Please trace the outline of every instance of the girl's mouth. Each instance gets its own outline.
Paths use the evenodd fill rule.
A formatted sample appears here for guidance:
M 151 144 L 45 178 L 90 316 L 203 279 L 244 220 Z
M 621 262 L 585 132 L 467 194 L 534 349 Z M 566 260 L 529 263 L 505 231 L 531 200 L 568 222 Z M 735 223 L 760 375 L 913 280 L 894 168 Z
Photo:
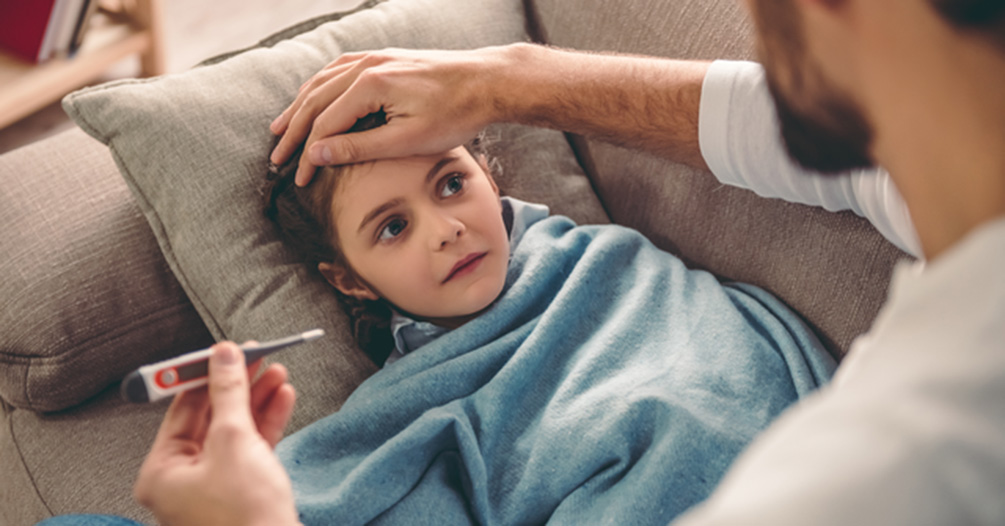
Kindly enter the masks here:
M 487 252 L 483 252 L 479 253 L 471 253 L 460 260 L 456 263 L 442 283 L 446 283 L 454 278 L 466 275 L 472 272 L 476 269 L 487 254 Z

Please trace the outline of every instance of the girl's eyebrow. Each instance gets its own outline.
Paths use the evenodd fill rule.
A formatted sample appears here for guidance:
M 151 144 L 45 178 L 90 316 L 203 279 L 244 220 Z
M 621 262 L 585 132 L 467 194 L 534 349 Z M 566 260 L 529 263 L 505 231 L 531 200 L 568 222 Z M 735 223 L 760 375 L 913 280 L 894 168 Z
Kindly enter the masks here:
M 358 233 L 362 232 L 368 223 L 372 221 L 388 210 L 400 205 L 404 200 L 400 198 L 395 198 L 377 207 L 367 214 L 359 226 Z
M 403 200 L 400 198 L 396 198 L 377 207 L 367 214 L 362 221 L 358 229 L 358 233 L 363 231 L 366 225 L 388 210 L 401 204 Z M 459 157 L 454 155 L 447 155 L 439 160 L 430 170 L 426 175 L 425 180 L 427 184 L 440 171 L 449 164 L 459 159 Z
M 445 166 L 459 159 L 459 157 L 452 155 L 447 155 L 438 161 L 430 170 L 427 174 L 425 180 L 427 184 L 444 166 Z

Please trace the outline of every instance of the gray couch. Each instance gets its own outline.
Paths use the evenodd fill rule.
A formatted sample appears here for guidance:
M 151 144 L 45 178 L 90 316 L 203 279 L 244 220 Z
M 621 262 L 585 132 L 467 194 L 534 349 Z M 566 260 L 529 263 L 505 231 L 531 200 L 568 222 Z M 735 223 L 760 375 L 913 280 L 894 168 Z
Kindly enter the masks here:
M 117 135 L 90 125 L 98 111 L 88 96 L 122 101 L 115 91 L 98 91 L 70 100 L 67 108 L 86 126 L 0 156 L 0 276 L 0 402 L 3 410 L 0 453 L 0 525 L 27 525 L 55 514 L 86 512 L 115 513 L 145 521 L 152 518 L 132 501 L 130 488 L 166 405 L 129 405 L 119 400 L 116 379 L 139 364 L 209 345 L 215 338 L 267 338 L 224 319 L 202 295 L 186 264 L 171 222 L 134 173 L 124 180 L 121 174 L 134 170 Z M 753 283 L 772 291 L 803 315 L 837 357 L 844 354 L 853 338 L 868 328 L 884 297 L 893 262 L 904 256 L 859 218 L 761 198 L 745 190 L 723 187 L 709 174 L 604 143 L 537 130 L 501 128 L 499 156 L 505 168 L 503 191 L 544 202 L 582 222 L 612 221 L 638 229 L 663 248 L 723 278 Z M 519 29 L 517 37 L 563 47 L 703 59 L 751 59 L 751 32 L 740 3 L 729 0 L 677 0 L 666 2 L 579 0 L 525 0 L 509 2 L 505 17 L 492 13 L 492 24 Z M 376 369 L 353 346 L 344 329 L 323 368 L 308 352 L 281 356 L 301 397 L 289 433 L 336 409 L 356 384 Z M 403 46 L 442 45 L 442 39 L 471 30 L 428 8 L 448 0 L 390 0 L 387 4 L 423 4 L 403 7 L 380 5 L 345 18 L 342 14 L 312 20 L 262 41 L 267 49 L 298 33 L 326 27 L 338 34 L 350 33 L 356 23 L 381 24 L 405 12 L 417 26 L 443 27 L 436 39 L 425 40 L 391 32 L 380 42 Z M 218 66 L 246 67 L 249 53 L 217 58 L 203 67 L 210 76 Z M 174 86 L 172 79 L 118 89 Z M 264 109 L 260 118 L 263 128 L 279 106 Z M 346 327 L 340 313 L 334 313 L 336 330 Z M 264 144 L 250 155 L 265 156 L 269 147 Z M 482 41 L 459 38 L 458 47 Z M 122 116 L 122 108 L 105 109 Z

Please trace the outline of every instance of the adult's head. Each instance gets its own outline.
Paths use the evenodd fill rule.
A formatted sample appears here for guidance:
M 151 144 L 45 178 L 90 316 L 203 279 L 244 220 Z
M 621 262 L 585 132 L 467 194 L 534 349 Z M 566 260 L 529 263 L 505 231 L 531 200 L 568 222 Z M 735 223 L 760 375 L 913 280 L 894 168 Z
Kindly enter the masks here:
M 878 164 L 888 169 L 908 203 L 926 253 L 933 256 L 978 223 L 1001 213 L 1005 200 L 1005 167 L 998 156 L 1005 126 L 1005 0 L 748 0 L 757 31 L 760 57 L 765 66 L 790 155 L 806 167 L 824 172 L 836 172 Z M 958 202 L 952 209 L 945 207 L 953 194 Z M 937 223 L 958 222 L 947 229 Z M 982 178 L 969 185 L 965 177 Z

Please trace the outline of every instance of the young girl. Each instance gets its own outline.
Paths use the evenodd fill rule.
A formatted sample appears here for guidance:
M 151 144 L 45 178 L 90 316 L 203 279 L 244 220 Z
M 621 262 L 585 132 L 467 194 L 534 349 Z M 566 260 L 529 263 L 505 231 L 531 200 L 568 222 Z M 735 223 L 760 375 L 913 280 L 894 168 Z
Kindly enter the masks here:
M 665 523 L 707 496 L 740 450 L 787 406 L 829 379 L 835 363 L 793 312 L 763 290 L 745 284 L 722 284 L 706 272 L 691 270 L 632 230 L 617 226 L 577 226 L 565 217 L 548 217 L 547 208 L 502 196 L 476 143 L 436 155 L 323 168 L 305 188 L 292 184 L 297 160 L 269 176 L 267 211 L 286 241 L 326 278 L 346 304 L 360 345 L 384 368 L 358 388 L 339 412 L 288 437 L 276 450 L 291 477 L 301 521 L 306 524 L 522 524 Z
M 354 322 L 354 334 L 359 345 L 378 365 L 401 356 L 409 347 L 391 342 L 390 322 L 399 330 L 410 321 L 425 321 L 424 327 L 456 328 L 490 305 L 501 293 L 508 265 L 510 242 L 502 213 L 511 214 L 513 203 L 500 200 L 499 190 L 490 174 L 478 139 L 470 144 L 434 158 L 403 159 L 352 167 L 328 167 L 322 170 L 318 181 L 306 188 L 293 185 L 292 171 L 297 166 L 290 162 L 286 172 L 272 171 L 266 187 L 266 214 L 275 221 L 285 239 L 309 265 L 316 268 L 335 289 Z M 546 208 L 519 203 L 520 207 L 546 215 Z M 380 174 L 376 177 L 354 176 L 370 172 Z M 423 179 L 411 176 L 422 171 Z

